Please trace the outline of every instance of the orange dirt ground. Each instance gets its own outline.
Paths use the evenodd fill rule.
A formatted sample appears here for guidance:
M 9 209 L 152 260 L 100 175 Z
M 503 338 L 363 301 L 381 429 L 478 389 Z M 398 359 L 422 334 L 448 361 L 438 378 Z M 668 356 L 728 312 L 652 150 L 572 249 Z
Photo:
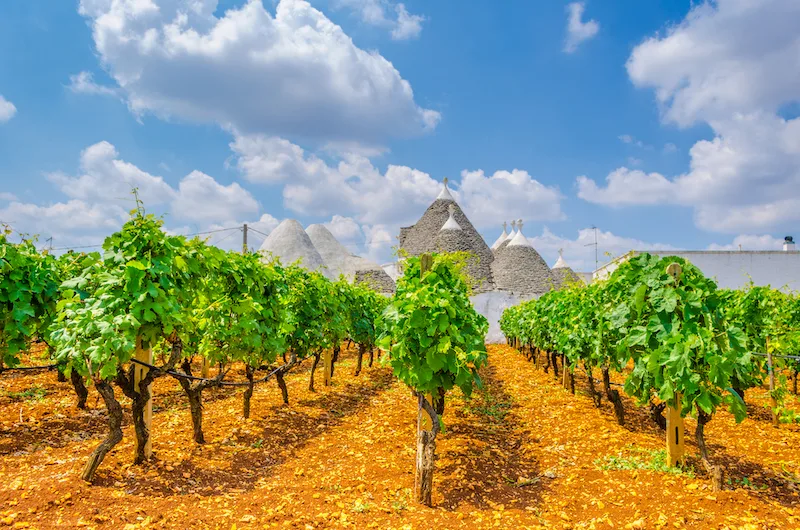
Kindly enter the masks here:
M 645 529 L 680 528 L 717 529 L 800 529 L 800 426 L 771 427 L 762 390 L 750 392 L 751 417 L 738 426 L 727 412 L 719 413 L 706 428 L 713 461 L 727 465 L 728 490 L 713 494 L 696 460 L 689 459 L 697 477 L 640 469 L 607 469 L 608 458 L 644 455 L 664 447 L 663 435 L 648 418 L 647 412 L 625 397 L 627 427 L 619 427 L 605 398 L 599 411 L 586 394 L 585 377 L 578 377 L 575 397 L 507 346 L 489 346 L 489 366 L 483 371 L 484 389 L 466 401 L 457 390 L 450 393 L 445 417 L 446 429 L 438 439 L 433 509 L 412 502 L 416 402 L 386 367 L 365 368 L 360 377 L 353 377 L 354 351 L 349 349 L 337 365 L 333 386 L 325 388 L 317 371 L 317 393 L 307 391 L 309 362 L 287 377 L 291 406 L 283 406 L 275 383 L 256 386 L 250 420 L 241 419 L 241 388 L 206 391 L 204 423 L 207 444 L 199 448 L 192 442 L 188 403 L 172 378 L 157 379 L 152 435 L 155 459 L 144 466 L 132 466 L 134 437 L 130 418 L 126 415 L 125 438 L 104 461 L 93 486 L 77 478 L 87 456 L 105 434 L 105 413 L 96 392 L 90 388 L 89 411 L 76 411 L 70 383 L 56 383 L 56 373 L 4 373 L 0 378 L 0 525 L 22 528 L 356 528 L 398 529 L 503 528 Z M 687 451 L 694 456 L 693 420 L 687 420 Z M 12 394 L 39 387 L 29 396 Z

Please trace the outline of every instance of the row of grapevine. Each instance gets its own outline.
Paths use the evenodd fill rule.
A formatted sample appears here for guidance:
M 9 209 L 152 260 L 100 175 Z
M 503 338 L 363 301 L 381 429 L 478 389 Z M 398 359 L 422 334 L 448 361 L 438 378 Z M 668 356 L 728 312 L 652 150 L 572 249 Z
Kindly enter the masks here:
M 10 243 L 7 233 L 0 236 L 0 308 L 2 363 L 6 369 L 20 365 L 20 354 L 35 341 L 44 341 L 56 366 L 75 383 L 80 405 L 85 404 L 87 379 L 101 396 L 108 411 L 108 434 L 88 460 L 81 477 L 90 481 L 106 454 L 121 440 L 123 412 L 115 388 L 130 398 L 136 441 L 136 463 L 150 458 L 149 415 L 153 414 L 150 387 L 155 378 L 169 375 L 178 380 L 189 401 L 195 442 L 204 443 L 202 427 L 202 392 L 210 387 L 232 384 L 245 386 L 243 416 L 248 417 L 256 372 L 270 371 L 261 381 L 275 377 L 286 404 L 290 400 L 283 376 L 305 359 L 313 358 L 315 367 L 322 351 L 337 348 L 346 337 L 358 343 L 360 356 L 373 349 L 379 335 L 379 318 L 388 300 L 367 288 L 348 284 L 343 278 L 335 282 L 294 265 L 264 264 L 260 255 L 223 251 L 200 240 L 167 234 L 162 228 L 162 221 L 137 209 L 121 230 L 105 239 L 102 254 L 67 254 L 58 258 L 37 250 L 32 242 Z M 190 366 L 195 358 L 217 367 L 213 377 L 195 377 Z M 247 381 L 235 384 L 225 380 L 233 365 L 244 365 Z
M 744 291 L 721 290 L 694 265 L 678 257 L 660 258 L 643 253 L 621 265 L 608 280 L 586 286 L 577 284 L 507 309 L 501 319 L 501 329 L 512 342 L 529 348 L 529 352 L 538 359 L 539 352 L 546 352 L 548 365 L 557 370 L 557 358 L 562 357 L 566 377 L 574 378 L 575 369 L 586 370 L 590 391 L 597 406 L 602 396 L 595 391 L 594 368 L 602 369 L 604 393 L 614 405 L 618 421 L 624 423 L 624 410 L 618 394 L 610 385 L 609 371 L 625 373 L 624 391 L 643 405 L 649 405 L 662 428 L 667 428 L 668 438 L 673 434 L 661 412 L 666 409 L 678 419 L 692 414 L 697 420 L 695 436 L 703 463 L 711 474 L 716 487 L 721 487 L 722 470 L 711 464 L 705 441 L 704 428 L 719 407 L 726 405 L 740 422 L 747 414 L 744 398 L 746 389 L 762 385 L 768 373 L 766 357 L 759 356 L 758 351 L 776 356 L 775 369 L 789 367 L 796 378 L 798 366 L 781 355 L 797 351 L 800 323 L 797 297 L 766 288 L 752 287 Z M 777 388 L 773 394 L 778 408 L 781 395 Z M 682 446 L 682 427 L 674 440 Z
M 371 366 L 375 348 L 386 351 L 395 376 L 412 390 L 418 404 L 420 423 L 417 441 L 417 499 L 430 505 L 436 436 L 441 430 L 447 392 L 456 386 L 469 395 L 487 358 L 484 339 L 489 323 L 470 305 L 468 284 L 462 271 L 468 257 L 460 254 L 426 256 L 406 259 L 395 296 L 390 300 L 366 287 L 327 279 L 319 273 L 273 261 L 266 265 L 259 254 L 227 252 L 198 240 L 165 233 L 160 220 L 137 209 L 120 231 L 106 238 L 101 254 L 67 254 L 58 258 L 37 250 L 32 242 L 11 243 L 6 235 L 0 236 L 0 319 L 4 325 L 0 343 L 6 368 L 20 365 L 20 355 L 37 339 L 45 342 L 53 362 L 74 382 L 81 406 L 85 404 L 87 380 L 101 396 L 108 412 L 108 434 L 88 459 L 81 477 L 90 482 L 107 453 L 122 440 L 123 411 L 117 391 L 130 399 L 136 442 L 135 464 L 150 459 L 152 399 L 151 386 L 155 377 L 175 377 L 188 400 L 195 443 L 203 444 L 203 391 L 226 385 L 244 386 L 242 415 L 248 418 L 254 385 L 274 377 L 287 405 L 290 401 L 284 376 L 305 360 L 313 361 L 308 388 L 313 391 L 316 367 L 323 357 L 327 385 L 344 340 L 350 340 L 359 347 L 355 375 L 360 374 L 366 353 Z M 233 366 L 244 366 L 245 381 L 233 382 L 226 379 Z M 202 378 L 191 371 L 195 359 L 204 362 Z M 215 367 L 212 375 L 204 374 L 211 365 Z M 259 370 L 268 374 L 257 379 Z

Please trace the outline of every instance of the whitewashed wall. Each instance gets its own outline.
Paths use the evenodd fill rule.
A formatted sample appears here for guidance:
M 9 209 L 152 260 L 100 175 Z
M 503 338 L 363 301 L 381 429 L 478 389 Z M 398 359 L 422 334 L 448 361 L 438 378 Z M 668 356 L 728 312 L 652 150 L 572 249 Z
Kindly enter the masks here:
M 714 278 L 719 287 L 736 289 L 744 287 L 751 279 L 756 285 L 763 286 L 769 285 L 777 289 L 800 291 L 800 251 L 656 251 L 650 253 L 661 256 L 676 255 L 689 261 L 699 268 L 706 276 Z M 594 279 L 602 279 L 608 276 L 625 258 L 616 260 L 595 271 Z
M 472 296 L 471 300 L 477 312 L 486 317 L 489 323 L 489 330 L 485 342 L 493 344 L 505 342 L 505 338 L 502 333 L 499 326 L 499 320 L 504 310 L 521 302 L 533 298 L 533 295 L 518 295 L 505 291 L 492 291 Z

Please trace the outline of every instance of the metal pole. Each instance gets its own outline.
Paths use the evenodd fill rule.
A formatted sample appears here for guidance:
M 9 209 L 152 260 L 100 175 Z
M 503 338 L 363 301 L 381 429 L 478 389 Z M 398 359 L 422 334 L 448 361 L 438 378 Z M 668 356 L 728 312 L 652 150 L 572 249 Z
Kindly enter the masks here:
M 243 253 L 248 253 L 248 245 L 247 241 L 248 229 L 248 225 L 245 223 L 243 226 Z

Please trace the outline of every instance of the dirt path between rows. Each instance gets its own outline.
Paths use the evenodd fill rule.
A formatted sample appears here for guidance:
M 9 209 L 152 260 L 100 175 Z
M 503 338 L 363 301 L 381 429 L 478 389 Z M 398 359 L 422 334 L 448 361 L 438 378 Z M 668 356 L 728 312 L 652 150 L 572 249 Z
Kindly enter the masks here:
M 730 491 L 711 494 L 706 477 L 643 470 L 663 446 L 663 436 L 643 412 L 626 399 L 630 426 L 619 427 L 608 402 L 596 410 L 579 377 L 577 395 L 571 394 L 509 347 L 490 346 L 489 366 L 482 371 L 484 386 L 469 399 L 451 391 L 445 415 L 446 430 L 439 437 L 433 508 L 420 507 L 412 501 L 416 409 L 408 389 L 393 379 L 388 368 L 372 367 L 353 377 L 353 350 L 344 353 L 332 387 L 309 393 L 307 368 L 288 378 L 291 405 L 283 406 L 274 383 L 257 387 L 250 421 L 241 419 L 241 391 L 210 391 L 205 409 L 206 446 L 192 444 L 188 408 L 174 381 L 158 380 L 153 435 L 156 460 L 145 466 L 132 466 L 133 439 L 130 425 L 126 426 L 125 439 L 105 461 L 94 486 L 85 485 L 76 477 L 86 457 L 103 435 L 103 411 L 74 412 L 68 385 L 55 383 L 54 374 L 41 374 L 23 381 L 0 379 L 0 392 L 37 385 L 44 389 L 42 400 L 0 402 L 0 523 L 33 528 L 319 528 L 435 529 L 466 528 L 742 528 L 800 529 L 797 478 L 800 474 L 800 432 L 792 427 L 775 430 L 761 417 L 735 425 L 729 415 L 721 414 L 706 429 L 713 454 L 732 468 Z

